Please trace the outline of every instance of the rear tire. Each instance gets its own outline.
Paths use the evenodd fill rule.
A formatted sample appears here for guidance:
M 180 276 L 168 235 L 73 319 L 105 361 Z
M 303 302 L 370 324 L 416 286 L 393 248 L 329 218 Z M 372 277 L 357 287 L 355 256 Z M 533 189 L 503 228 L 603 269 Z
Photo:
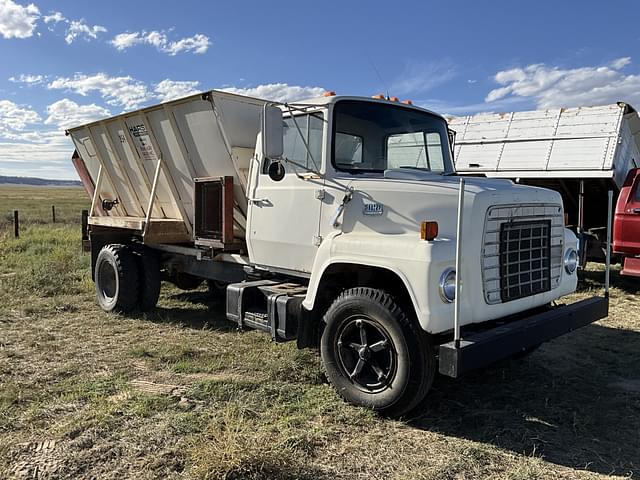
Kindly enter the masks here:
M 422 330 L 406 316 L 390 295 L 381 290 L 360 287 L 344 291 L 333 303 L 324 316 L 324 325 L 320 345 L 321 357 L 328 380 L 347 402 L 371 408 L 389 417 L 398 417 L 409 412 L 423 400 L 435 377 L 435 355 L 433 347 Z
M 103 247 L 99 253 L 95 264 L 95 284 L 98 303 L 104 311 L 125 313 L 134 309 L 138 303 L 139 281 L 138 265 L 135 258 L 129 247 L 119 244 L 110 244 Z
M 214 299 L 226 299 L 226 291 L 228 283 L 218 281 L 214 280 L 207 280 L 207 284 L 208 288 L 209 296 Z
M 159 298 L 161 286 L 160 262 L 157 253 L 148 247 L 140 246 L 135 249 L 135 255 L 138 266 L 139 274 L 139 285 L 138 306 L 141 311 L 148 311 L 154 309 L 157 304 Z

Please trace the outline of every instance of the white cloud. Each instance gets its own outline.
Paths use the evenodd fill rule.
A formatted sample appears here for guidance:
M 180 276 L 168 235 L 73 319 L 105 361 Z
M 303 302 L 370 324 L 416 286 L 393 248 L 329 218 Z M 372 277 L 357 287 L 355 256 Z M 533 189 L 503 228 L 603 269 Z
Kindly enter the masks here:
M 115 106 L 121 106 L 127 109 L 135 109 L 153 97 L 145 84 L 128 76 L 114 77 L 110 77 L 104 73 L 100 73 L 90 76 L 78 73 L 71 78 L 65 77 L 59 77 L 50 82 L 47 86 L 50 89 L 59 89 L 76 93 L 80 95 L 85 96 L 93 92 L 99 93 L 105 100 L 107 104 Z
M 522 104 L 527 101 L 520 98 L 511 97 L 489 103 L 481 102 L 462 104 L 452 103 L 438 99 L 432 99 L 413 101 L 416 105 L 430 110 L 444 116 L 466 115 L 484 112 L 482 113 L 522 110 L 523 108 Z
M 107 32 L 106 28 L 100 25 L 88 26 L 83 19 L 77 21 L 76 20 L 70 21 L 65 36 L 65 40 L 67 44 L 72 44 L 76 39 L 81 38 L 88 41 L 97 39 L 98 34 L 101 33 Z
M 195 54 L 205 54 L 211 43 L 209 37 L 201 34 L 197 34 L 190 37 L 183 38 L 177 41 L 169 42 L 164 49 L 165 52 L 172 56 L 182 52 L 192 52 Z
M 0 141 L 0 174 L 23 176 L 33 176 L 45 178 L 77 178 L 70 160 L 73 152 L 73 147 L 69 139 L 60 131 L 48 131 L 46 132 L 32 132 L 34 138 L 27 143 L 23 140 L 11 141 Z
M 150 32 L 143 31 L 137 32 L 127 32 L 116 35 L 110 42 L 117 50 L 122 51 L 137 45 L 147 44 L 153 46 L 159 51 L 174 56 L 179 53 L 183 53 L 205 54 L 211 44 L 210 38 L 202 34 L 196 34 L 192 36 L 173 41 L 169 40 L 165 32 L 154 30 Z
M 122 33 L 115 36 L 110 42 L 116 49 L 120 50 L 124 50 L 138 44 L 143 43 L 139 32 L 133 32 L 129 33 Z
M 13 38 L 28 38 L 32 36 L 36 27 L 36 23 L 40 16 L 40 12 L 37 6 L 31 4 L 24 6 L 17 4 L 11 0 L 0 0 L 0 33 L 3 37 L 8 39 Z
M 60 13 L 62 12 L 54 11 L 56 12 L 52 12 L 48 15 L 43 16 L 44 24 L 48 24 L 52 22 L 55 24 L 61 22 L 66 21 L 66 18 Z
M 14 83 L 24 83 L 30 85 L 35 85 L 43 83 L 46 77 L 42 75 L 21 74 L 17 77 L 13 76 L 8 79 L 8 80 Z
M 111 112 L 107 109 L 96 104 L 80 105 L 71 100 L 65 98 L 55 102 L 47 107 L 48 118 L 43 122 L 48 125 L 55 125 L 63 129 L 79 125 L 110 116 Z
M 620 71 L 631 63 L 630 57 L 624 57 L 615 60 L 604 66 L 590 66 L 571 69 L 563 69 L 542 64 L 534 64 L 521 68 L 515 68 L 498 72 L 494 77 L 495 81 L 502 86 L 489 92 L 484 101 L 489 103 L 504 99 L 513 98 L 530 99 L 534 101 L 538 108 L 571 107 L 612 103 L 619 101 L 638 104 L 640 100 L 640 74 L 625 74 Z
M 28 107 L 21 106 L 9 100 L 0 100 L 0 137 L 3 136 L 7 133 L 24 130 L 29 124 L 34 124 L 40 122 L 41 119 L 37 112 Z
M 0 100 L 0 173 L 11 175 L 36 176 L 51 178 L 75 178 L 70 158 L 73 151 L 73 147 L 69 140 L 58 127 L 54 129 L 43 126 L 41 116 L 30 107 L 17 104 L 8 100 Z
M 244 88 L 229 87 L 220 89 L 223 91 L 254 97 L 281 102 L 291 102 L 321 96 L 326 90 L 320 87 L 295 86 L 291 86 L 285 83 L 270 84 L 260 85 L 256 87 Z
M 154 90 L 158 98 L 163 102 L 197 93 L 200 82 L 196 81 L 173 81 L 169 79 L 165 79 L 155 85 L 155 89 Z
M 399 78 L 391 84 L 389 94 L 394 95 L 419 94 L 430 90 L 442 84 L 456 76 L 456 67 L 448 60 L 425 63 L 413 62 L 407 64 Z
M 111 77 L 104 73 L 89 75 L 78 73 L 71 77 L 59 77 L 55 78 L 47 84 L 47 88 L 53 90 L 62 90 L 75 93 L 83 96 L 87 96 L 92 93 L 97 93 L 105 100 L 108 105 L 121 106 L 127 110 L 135 109 L 152 100 L 165 101 L 197 93 L 200 82 L 196 81 L 176 81 L 169 79 L 165 79 L 160 82 L 149 87 L 144 83 L 129 76 Z
M 612 68 L 618 70 L 623 68 L 631 63 L 631 57 L 623 57 L 615 60 L 610 63 L 611 67 Z

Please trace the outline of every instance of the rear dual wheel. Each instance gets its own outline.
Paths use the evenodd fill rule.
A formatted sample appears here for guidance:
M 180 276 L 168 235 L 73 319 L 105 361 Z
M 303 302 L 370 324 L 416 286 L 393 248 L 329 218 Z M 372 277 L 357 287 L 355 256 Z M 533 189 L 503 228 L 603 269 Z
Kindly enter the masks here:
M 155 307 L 160 293 L 160 264 L 155 252 L 143 246 L 133 246 L 118 244 L 111 244 L 103 247 L 97 257 L 94 276 L 97 299 L 99 304 L 104 311 L 126 313 L 135 310 L 146 311 Z
M 321 357 L 328 379 L 342 397 L 350 403 L 368 407 L 390 417 L 397 417 L 407 414 L 423 400 L 433 381 L 435 374 L 435 355 L 433 347 L 422 330 L 408 318 L 390 295 L 380 290 L 369 288 L 355 288 L 344 291 L 329 308 L 324 318 L 324 328 L 321 339 Z

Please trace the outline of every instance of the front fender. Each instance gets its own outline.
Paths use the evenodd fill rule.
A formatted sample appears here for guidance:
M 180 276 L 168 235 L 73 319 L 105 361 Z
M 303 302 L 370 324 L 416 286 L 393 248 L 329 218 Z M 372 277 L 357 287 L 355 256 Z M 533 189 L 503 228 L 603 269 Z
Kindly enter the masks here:
M 325 273 L 330 266 L 336 264 L 347 264 L 381 268 L 394 273 L 403 283 L 412 303 L 422 328 L 427 331 L 433 331 L 429 321 L 435 311 L 440 317 L 449 318 L 452 313 L 452 305 L 442 302 L 438 292 L 437 279 L 441 271 L 454 264 L 455 252 L 455 243 L 447 239 L 440 239 L 430 242 L 422 241 L 414 235 L 394 235 L 384 236 L 374 233 L 352 233 L 346 234 L 337 233 L 325 238 L 317 251 L 306 297 L 302 305 L 308 310 L 313 309 L 320 284 Z

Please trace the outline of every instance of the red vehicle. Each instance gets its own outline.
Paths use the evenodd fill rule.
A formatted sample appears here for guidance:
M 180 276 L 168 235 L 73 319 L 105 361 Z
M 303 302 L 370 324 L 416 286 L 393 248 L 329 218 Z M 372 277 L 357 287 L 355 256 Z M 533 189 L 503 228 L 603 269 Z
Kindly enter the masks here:
M 620 274 L 640 277 L 640 168 L 635 168 L 629 171 L 618 197 L 615 210 L 612 247 L 613 253 L 622 256 L 623 269 Z

